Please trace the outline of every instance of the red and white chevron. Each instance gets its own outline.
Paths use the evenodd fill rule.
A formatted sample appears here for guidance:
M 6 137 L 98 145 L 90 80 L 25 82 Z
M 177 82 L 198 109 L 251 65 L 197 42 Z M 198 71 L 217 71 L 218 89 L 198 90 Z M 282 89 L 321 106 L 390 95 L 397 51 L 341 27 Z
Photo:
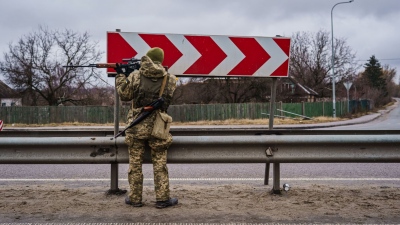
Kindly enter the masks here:
M 243 37 L 237 36 L 203 35 L 167 34 L 153 34 L 130 32 L 107 32 L 107 63 L 121 62 L 125 58 L 129 58 L 134 57 L 139 58 L 144 55 L 151 47 L 159 47 L 163 49 L 165 54 L 163 65 L 168 67 L 169 72 L 178 76 L 246 76 L 269 77 L 288 77 L 290 45 L 290 38 L 282 37 Z M 107 71 L 111 73 L 115 71 L 111 69 Z

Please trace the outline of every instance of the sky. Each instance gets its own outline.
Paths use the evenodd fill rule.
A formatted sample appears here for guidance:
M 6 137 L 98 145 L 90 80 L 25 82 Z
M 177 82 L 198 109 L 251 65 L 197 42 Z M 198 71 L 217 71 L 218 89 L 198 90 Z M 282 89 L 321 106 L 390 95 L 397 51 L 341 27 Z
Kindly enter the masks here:
M 91 35 L 93 40 L 99 42 L 99 49 L 106 52 L 106 32 L 118 29 L 126 32 L 214 35 L 251 36 L 259 36 L 272 37 L 279 35 L 289 37 L 298 32 L 308 32 L 315 33 L 321 30 L 331 32 L 331 10 L 335 4 L 344 1 L 338 0 L 141 0 L 52 0 L 0 0 L 0 60 L 8 49 L 9 44 L 17 42 L 22 37 L 37 30 L 39 26 L 46 26 L 51 29 L 68 29 L 78 32 L 87 32 Z M 355 0 L 351 3 L 339 4 L 333 9 L 333 19 L 334 37 L 346 39 L 347 43 L 356 54 L 357 61 L 362 65 L 373 55 L 384 65 L 386 64 L 397 70 L 398 76 L 395 82 L 400 82 L 400 0 Z M 104 78 L 110 80 L 104 71 Z M 107 60 L 104 53 L 104 62 Z

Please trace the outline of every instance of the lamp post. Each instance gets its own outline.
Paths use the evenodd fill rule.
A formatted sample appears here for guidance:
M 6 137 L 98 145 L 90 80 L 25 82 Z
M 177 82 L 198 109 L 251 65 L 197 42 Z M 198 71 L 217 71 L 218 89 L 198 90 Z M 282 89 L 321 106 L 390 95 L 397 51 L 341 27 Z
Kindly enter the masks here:
M 333 10 L 335 7 L 336 6 L 340 4 L 350 3 L 354 1 L 355 0 L 351 0 L 349 1 L 336 3 L 332 8 L 331 11 L 331 32 L 332 38 L 331 39 L 332 45 L 332 77 L 332 93 L 333 111 L 333 118 L 336 118 L 336 108 L 335 91 L 335 80 L 334 63 L 335 54 L 334 47 L 334 43 L 333 26 Z

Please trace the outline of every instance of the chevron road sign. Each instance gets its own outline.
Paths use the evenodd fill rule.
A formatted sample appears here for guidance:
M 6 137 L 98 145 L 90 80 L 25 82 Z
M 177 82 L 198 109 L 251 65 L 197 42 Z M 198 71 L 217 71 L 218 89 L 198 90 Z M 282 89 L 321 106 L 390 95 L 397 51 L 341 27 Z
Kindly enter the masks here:
M 282 37 L 244 37 L 238 36 L 204 35 L 166 34 L 154 34 L 130 32 L 107 32 L 107 63 L 122 62 L 122 59 L 134 57 L 139 58 L 144 55 L 151 47 L 159 47 L 163 49 L 165 53 L 165 57 L 163 65 L 168 67 L 169 72 L 178 76 L 242 76 L 265 77 L 288 77 L 290 45 L 290 38 Z M 114 69 L 108 69 L 109 74 L 115 73 Z

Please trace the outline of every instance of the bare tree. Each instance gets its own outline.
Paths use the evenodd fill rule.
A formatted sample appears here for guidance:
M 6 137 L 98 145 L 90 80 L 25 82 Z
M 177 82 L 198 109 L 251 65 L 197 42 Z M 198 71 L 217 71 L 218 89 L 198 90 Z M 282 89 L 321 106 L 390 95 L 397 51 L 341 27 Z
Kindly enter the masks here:
M 174 104 L 201 103 L 201 104 L 218 103 L 233 103 L 256 102 L 266 102 L 270 93 L 270 78 L 238 77 L 198 77 L 196 78 L 191 78 L 184 84 L 178 86 L 176 91 L 177 95 L 174 95 Z
M 213 78 L 203 77 L 191 77 L 193 78 L 188 78 L 183 82 L 179 82 L 176 90 L 174 96 L 173 103 L 176 104 L 207 104 L 211 102 L 216 100 L 218 95 L 218 88 L 215 83 Z M 181 81 L 182 79 L 178 80 Z
M 98 61 L 103 53 L 97 50 L 97 42 L 90 40 L 90 35 L 86 32 L 82 34 L 66 29 L 61 31 L 57 30 L 49 30 L 48 28 L 40 26 L 38 30 L 20 38 L 18 42 L 9 44 L 9 52 L 4 53 L 4 61 L 0 61 L 0 68 L 1 72 L 5 77 L 8 83 L 12 85 L 22 93 L 32 96 L 30 105 L 38 105 L 37 100 L 39 96 L 45 100 L 50 105 L 56 105 L 61 97 L 76 102 L 82 101 L 84 97 L 79 95 L 79 90 L 95 86 L 98 82 L 95 78 L 99 76 L 98 71 L 88 68 L 63 68 L 62 65 L 84 65 Z
M 177 87 L 174 93 L 173 99 L 172 102 L 174 104 L 188 104 L 199 103 L 203 103 L 201 99 L 202 99 L 203 92 L 202 94 L 202 89 L 204 78 L 199 78 L 194 77 L 190 78 L 180 78 L 177 83 Z
M 236 77 L 224 77 L 226 78 L 216 80 L 218 85 L 219 94 L 221 99 L 223 103 L 238 103 L 245 102 L 249 100 L 249 95 L 248 95 L 253 88 L 251 82 L 247 82 L 249 81 L 244 79 L 246 78 Z
M 208 104 L 212 102 L 214 102 L 218 99 L 219 91 L 218 86 L 215 81 L 215 78 L 202 78 L 202 82 L 206 85 L 202 85 L 197 88 L 196 93 L 197 97 L 199 98 L 199 102 L 203 103 L 204 104 Z
M 233 103 L 256 102 L 265 102 L 270 94 L 269 83 L 268 78 L 242 77 L 225 77 L 221 78 L 210 79 L 207 83 L 210 87 L 209 93 L 215 93 L 215 96 L 213 100 L 222 103 Z M 215 92 L 211 92 L 212 89 Z
M 332 60 L 331 47 L 331 40 L 328 32 L 321 30 L 314 34 L 307 32 L 297 32 L 292 37 L 292 41 L 290 61 L 290 67 L 289 74 L 302 84 L 311 88 L 318 92 L 321 97 L 330 96 L 331 94 L 331 90 L 325 87 L 330 87 L 332 83 L 331 75 L 332 67 L 331 58 Z M 347 44 L 345 39 L 335 39 L 334 44 L 335 55 L 334 60 L 336 82 L 340 83 L 344 80 L 350 80 L 355 74 L 357 67 L 355 60 L 355 54 Z
M 394 80 L 396 76 L 397 72 L 395 68 L 391 68 L 389 65 L 385 64 L 382 69 L 383 69 L 383 77 L 385 78 L 385 82 L 388 84 L 391 83 L 395 84 L 395 80 Z

